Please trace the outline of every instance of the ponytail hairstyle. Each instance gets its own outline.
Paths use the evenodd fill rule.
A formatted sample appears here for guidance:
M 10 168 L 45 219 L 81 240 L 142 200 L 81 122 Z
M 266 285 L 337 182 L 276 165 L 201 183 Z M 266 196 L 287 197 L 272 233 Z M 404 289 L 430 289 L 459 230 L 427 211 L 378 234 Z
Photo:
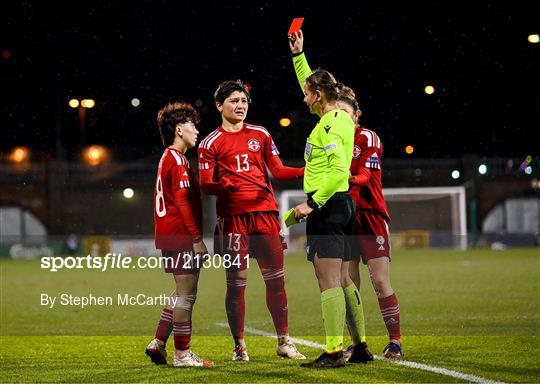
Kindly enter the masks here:
M 312 74 L 308 76 L 306 80 L 306 84 L 309 90 L 313 92 L 317 90 L 324 92 L 326 97 L 328 101 L 332 102 L 337 100 L 340 91 L 345 86 L 341 83 L 336 81 L 335 77 L 329 72 L 325 70 L 321 69 L 316 69 Z

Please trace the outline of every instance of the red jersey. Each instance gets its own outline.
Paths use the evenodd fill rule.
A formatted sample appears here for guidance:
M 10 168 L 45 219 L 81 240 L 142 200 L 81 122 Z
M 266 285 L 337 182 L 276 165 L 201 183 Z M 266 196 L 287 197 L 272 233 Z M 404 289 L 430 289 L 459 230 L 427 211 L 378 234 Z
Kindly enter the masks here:
M 199 145 L 199 173 L 202 189 L 205 193 L 217 195 L 217 216 L 222 217 L 260 211 L 279 211 L 274 196 L 266 165 L 277 179 L 294 179 L 303 175 L 303 168 L 292 168 L 283 166 L 279 158 L 279 153 L 269 132 L 263 127 L 244 123 L 242 129 L 236 132 L 229 132 L 220 127 L 207 136 Z M 237 186 L 236 192 L 223 187 L 223 177 Z
M 202 210 L 199 186 L 196 175 L 192 170 L 186 157 L 178 150 L 171 148 L 166 148 L 162 156 L 158 167 L 154 199 L 155 243 L 157 249 L 179 251 L 192 249 L 194 242 L 199 242 L 202 238 Z
M 385 219 L 389 220 L 389 215 L 382 190 L 381 174 L 383 146 L 381 141 L 375 132 L 358 126 L 355 130 L 355 134 L 353 152 L 353 158 L 351 164 L 351 175 L 355 175 L 359 174 L 361 168 L 365 168 L 369 169 L 371 175 L 366 185 L 359 186 L 355 185 L 350 186 L 349 193 L 352 197 L 358 209 L 371 209 L 380 213 Z

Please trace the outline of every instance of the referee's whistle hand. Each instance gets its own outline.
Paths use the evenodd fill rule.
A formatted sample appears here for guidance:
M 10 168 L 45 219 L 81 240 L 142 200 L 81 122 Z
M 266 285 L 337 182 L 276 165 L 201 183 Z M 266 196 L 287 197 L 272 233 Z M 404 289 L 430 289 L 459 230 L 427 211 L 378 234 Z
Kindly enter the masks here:
M 295 216 L 297 220 L 305 219 L 313 210 L 312 208 L 307 205 L 307 202 L 304 202 L 299 205 L 295 207 Z

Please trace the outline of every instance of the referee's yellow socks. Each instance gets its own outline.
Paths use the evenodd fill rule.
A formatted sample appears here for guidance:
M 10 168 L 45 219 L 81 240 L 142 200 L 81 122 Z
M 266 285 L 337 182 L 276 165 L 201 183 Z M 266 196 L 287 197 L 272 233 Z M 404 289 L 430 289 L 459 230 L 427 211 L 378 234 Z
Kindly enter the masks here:
M 321 301 L 323 321 L 326 335 L 326 349 L 328 353 L 333 353 L 343 349 L 343 331 L 345 323 L 346 313 L 346 309 L 344 293 L 342 287 L 335 287 L 321 292 Z
M 363 307 L 360 295 L 354 283 L 343 288 L 346 305 L 346 316 L 353 343 L 355 345 L 366 341 L 366 334 L 364 316 Z

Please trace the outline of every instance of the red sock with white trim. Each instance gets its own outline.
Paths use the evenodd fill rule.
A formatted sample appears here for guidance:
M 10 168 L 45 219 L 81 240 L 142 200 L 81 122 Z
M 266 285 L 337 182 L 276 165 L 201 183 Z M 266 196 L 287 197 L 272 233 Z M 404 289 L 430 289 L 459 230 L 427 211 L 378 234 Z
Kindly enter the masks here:
M 225 302 L 228 321 L 232 335 L 235 340 L 239 340 L 244 339 L 245 300 L 245 291 L 248 279 L 236 278 L 234 279 L 227 279 L 227 289 Z
M 384 322 L 388 331 L 389 338 L 392 340 L 400 341 L 401 336 L 400 331 L 400 311 L 397 297 L 395 293 L 385 298 L 378 298 L 379 305 Z
M 155 338 L 165 343 L 166 343 L 173 329 L 173 313 L 172 309 L 164 308 L 160 317 L 156 331 Z
M 191 338 L 191 321 L 184 322 L 173 322 L 174 345 L 176 350 L 185 351 L 189 350 Z
M 284 271 L 282 267 L 281 269 L 268 271 L 262 275 L 266 286 L 266 304 L 271 314 L 276 331 L 278 336 L 283 336 L 288 334 L 288 312 L 287 297 L 285 289 L 284 276 Z

